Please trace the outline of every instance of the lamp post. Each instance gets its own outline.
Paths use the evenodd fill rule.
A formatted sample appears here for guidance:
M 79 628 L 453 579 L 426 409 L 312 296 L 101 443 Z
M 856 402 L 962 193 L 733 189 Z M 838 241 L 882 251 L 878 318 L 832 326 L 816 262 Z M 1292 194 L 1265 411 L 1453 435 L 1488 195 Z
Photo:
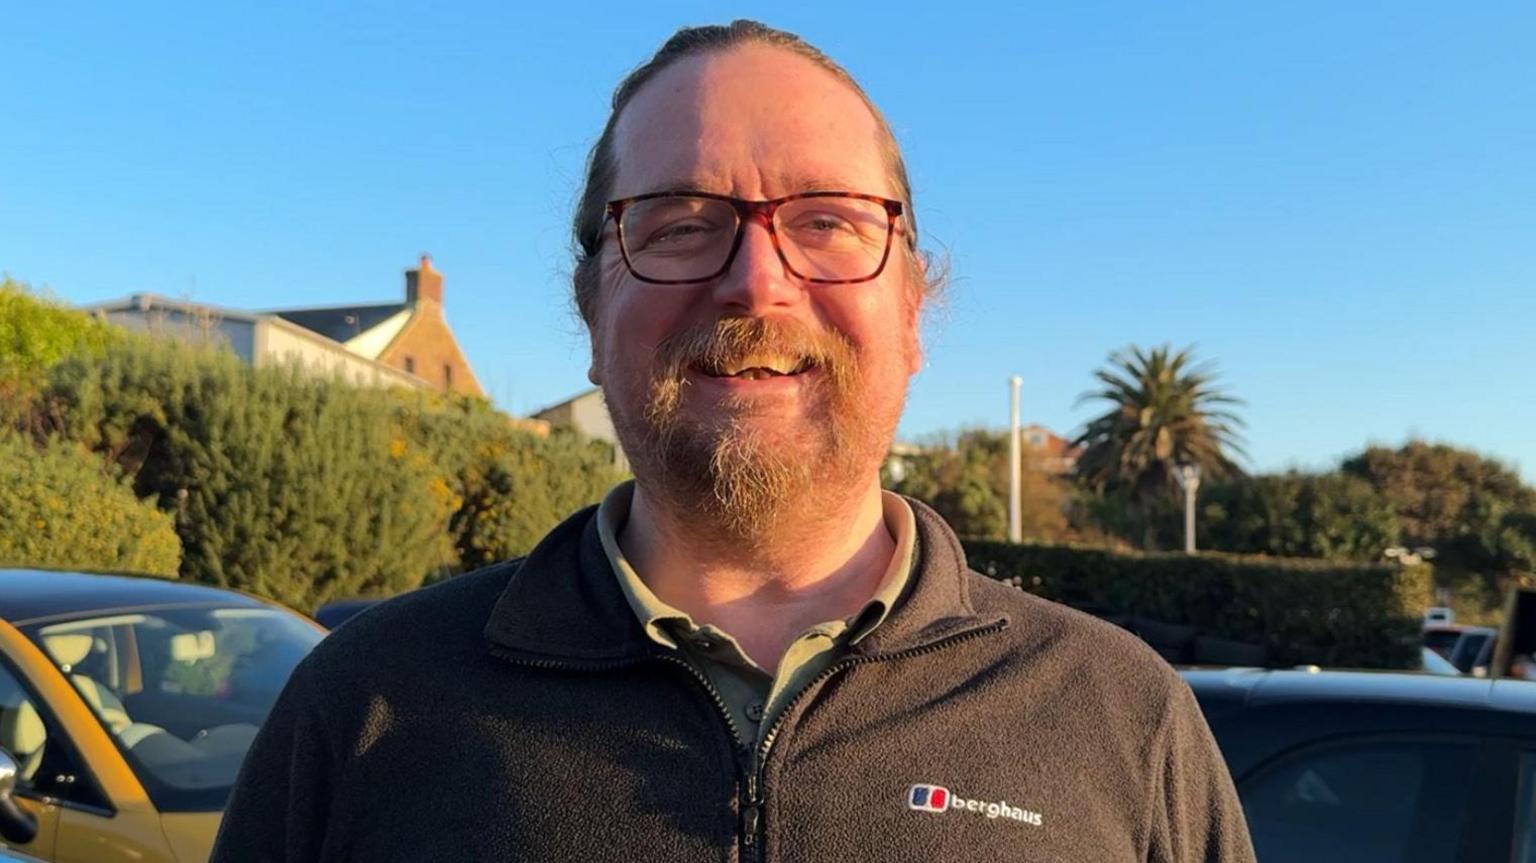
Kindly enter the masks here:
M 1192 554 L 1196 552 L 1195 531 L 1195 508 L 1196 496 L 1200 483 L 1201 470 L 1199 464 L 1182 464 L 1177 466 L 1176 478 L 1185 494 L 1185 554 Z
M 1010 377 L 1010 468 L 1009 491 L 1009 524 L 1008 535 L 1011 542 L 1022 542 L 1021 484 L 1020 388 L 1022 381 L 1020 376 L 1015 375 Z

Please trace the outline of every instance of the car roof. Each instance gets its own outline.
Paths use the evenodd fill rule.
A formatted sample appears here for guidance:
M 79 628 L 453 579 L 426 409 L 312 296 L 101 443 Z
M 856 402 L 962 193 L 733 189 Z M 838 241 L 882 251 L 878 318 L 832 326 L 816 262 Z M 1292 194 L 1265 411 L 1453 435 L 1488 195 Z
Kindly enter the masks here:
M 260 608 L 269 606 L 258 599 L 235 591 L 153 577 L 30 569 L 0 569 L 0 619 L 17 626 L 46 619 L 120 610 L 170 606 L 211 604 Z
M 1198 696 L 1237 701 L 1247 708 L 1298 702 L 1327 702 L 1341 704 L 1393 704 L 1474 708 L 1536 715 L 1536 682 L 1504 679 L 1498 680 L 1391 671 L 1273 670 L 1232 668 L 1184 670 L 1181 674 Z

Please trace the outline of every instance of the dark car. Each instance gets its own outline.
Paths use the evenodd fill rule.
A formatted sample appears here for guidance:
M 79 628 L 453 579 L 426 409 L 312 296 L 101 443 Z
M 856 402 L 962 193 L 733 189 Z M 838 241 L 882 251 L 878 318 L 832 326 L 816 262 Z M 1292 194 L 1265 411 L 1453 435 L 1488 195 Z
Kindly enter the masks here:
M 1233 670 L 1185 671 L 1236 782 L 1260 863 L 1534 863 L 1536 852 L 1536 682 L 1390 673 Z
M 314 619 L 329 630 L 334 630 L 359 613 L 379 603 L 379 599 L 351 599 L 335 601 L 322 605 L 315 611 Z
M 1493 646 L 1498 633 L 1497 629 L 1486 627 L 1472 627 L 1462 632 L 1447 657 L 1462 673 L 1473 673 L 1475 668 L 1486 666 L 1490 660 Z
M 1425 626 L 1422 633 L 1422 644 L 1435 652 L 1448 659 L 1462 633 L 1474 627 L 1451 623 L 1439 623 Z

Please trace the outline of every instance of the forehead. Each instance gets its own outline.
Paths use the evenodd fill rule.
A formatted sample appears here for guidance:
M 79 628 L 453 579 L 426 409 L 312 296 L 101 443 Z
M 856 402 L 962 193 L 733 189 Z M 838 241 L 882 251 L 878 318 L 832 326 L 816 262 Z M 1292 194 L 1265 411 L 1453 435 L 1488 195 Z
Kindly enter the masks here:
M 624 109 L 615 128 L 614 149 L 618 169 L 612 197 L 619 198 L 648 192 L 689 188 L 748 197 L 773 197 L 816 189 L 837 189 L 893 196 L 878 122 L 854 88 L 814 62 L 783 48 L 751 44 L 676 61 L 641 88 Z

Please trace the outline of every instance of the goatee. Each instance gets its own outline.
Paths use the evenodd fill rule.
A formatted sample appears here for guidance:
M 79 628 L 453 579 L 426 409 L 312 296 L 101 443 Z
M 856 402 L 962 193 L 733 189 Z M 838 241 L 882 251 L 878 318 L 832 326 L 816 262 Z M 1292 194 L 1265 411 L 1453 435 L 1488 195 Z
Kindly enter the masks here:
M 765 544 L 785 519 L 797 511 L 825 510 L 828 493 L 853 494 L 864 474 L 879 463 L 894 427 L 894 418 L 882 423 L 859 402 L 859 373 L 854 346 L 841 334 L 813 330 L 797 321 L 754 318 L 726 318 L 672 335 L 658 345 L 640 417 L 613 410 L 615 424 L 640 484 L 673 512 L 715 532 L 715 540 L 756 547 Z M 721 373 L 756 357 L 780 358 L 802 371 L 806 420 L 802 432 L 791 439 L 769 433 L 753 421 L 754 399 L 750 396 L 727 396 L 709 412 L 684 410 L 691 393 L 687 374 Z

